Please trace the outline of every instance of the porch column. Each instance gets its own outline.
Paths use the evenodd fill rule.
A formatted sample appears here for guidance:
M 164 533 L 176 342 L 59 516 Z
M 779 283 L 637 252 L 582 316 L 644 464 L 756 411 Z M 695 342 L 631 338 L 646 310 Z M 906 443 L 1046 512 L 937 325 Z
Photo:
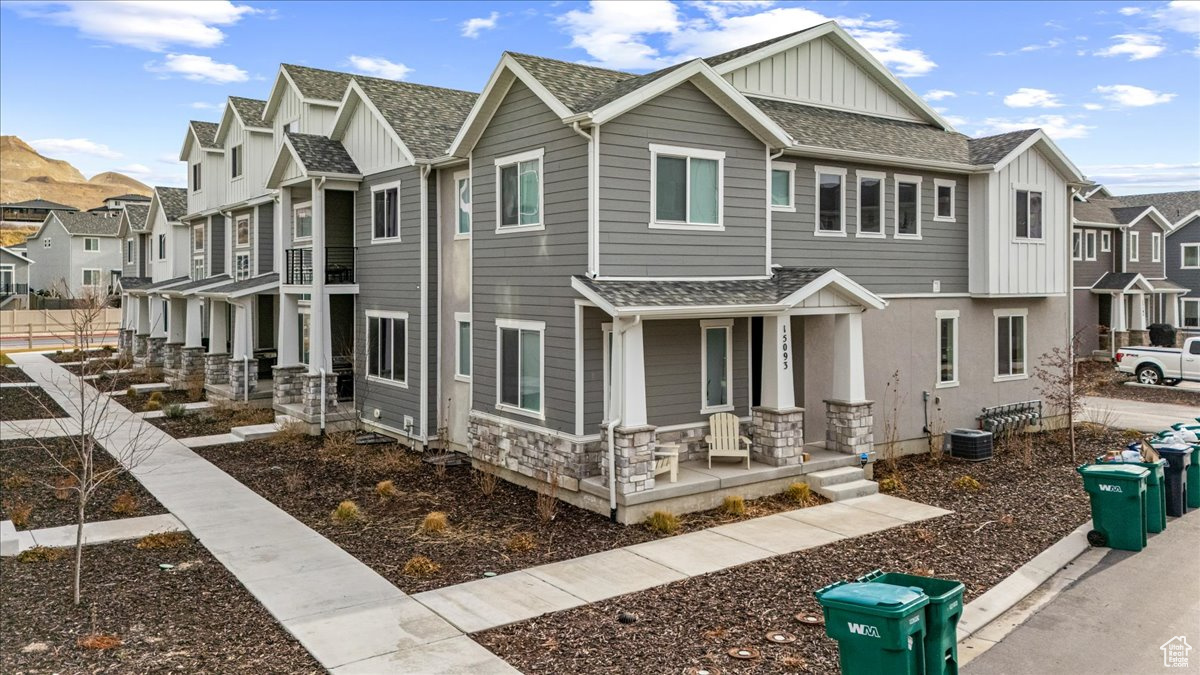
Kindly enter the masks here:
M 162 298 L 158 296 L 149 296 L 151 323 L 149 332 L 152 338 L 161 338 L 165 339 L 167 335 L 167 324 L 168 317 L 164 309 L 164 302 Z
M 794 366 L 790 330 L 790 316 L 764 316 L 763 322 L 761 406 L 778 410 L 795 407 L 793 377 Z
M 243 399 L 255 391 L 257 382 L 257 362 L 253 355 L 253 344 L 254 296 L 249 296 L 234 303 L 233 349 L 229 364 L 229 382 L 232 395 L 236 399 Z
M 1146 294 L 1142 292 L 1138 292 L 1133 295 L 1134 303 L 1132 314 L 1130 318 L 1130 327 L 1128 338 L 1130 346 L 1139 346 L 1148 344 L 1147 317 Z
M 286 285 L 287 281 L 285 266 L 286 251 L 293 246 L 292 234 L 293 200 L 290 188 L 284 187 L 279 190 L 279 201 L 274 213 L 275 223 L 275 247 L 274 253 L 275 270 L 280 273 L 281 283 Z
M 140 335 L 148 335 L 150 331 L 149 300 L 149 296 L 144 295 L 137 297 L 136 326 L 136 332 Z
M 1172 293 L 1165 296 L 1165 323 L 1175 327 L 1179 326 L 1178 314 L 1179 298 L 1177 294 Z
M 220 300 L 212 300 L 209 312 L 209 354 L 226 354 L 226 344 L 228 333 L 227 302 Z
M 753 460 L 775 466 L 798 465 L 802 459 L 804 410 L 795 406 L 794 385 L 794 365 L 789 316 L 763 316 L 761 405 L 752 410 L 751 434 L 753 442 L 751 453 Z
M 328 321 L 329 305 L 325 287 L 325 249 L 326 243 L 325 220 L 325 197 L 323 188 L 319 188 L 319 181 L 313 179 L 312 186 L 312 285 L 311 301 L 312 305 L 309 373 L 313 375 L 318 374 L 323 368 L 327 373 L 331 367 L 329 326 Z
M 233 322 L 233 334 L 232 357 L 239 360 L 244 356 L 250 355 L 250 339 L 248 335 L 250 316 L 250 309 L 244 301 L 230 303 L 234 309 Z
M 613 324 L 614 335 L 613 342 L 611 397 L 610 405 L 615 412 L 610 418 L 620 417 L 620 425 L 612 431 L 616 491 L 621 494 L 628 494 L 652 489 L 655 485 L 654 468 L 655 428 L 647 423 L 643 339 L 643 324 L 639 319 L 615 318 Z M 601 462 L 602 476 L 608 480 L 608 463 L 606 459 Z
M 873 403 L 865 399 L 865 370 L 863 361 L 862 312 L 856 312 L 849 314 L 835 314 L 833 337 L 834 347 L 832 397 L 826 401 L 826 445 L 828 449 L 849 454 L 869 453 L 873 448 Z
M 186 300 L 186 329 L 184 342 L 185 348 L 198 348 L 202 346 L 202 337 L 203 333 L 202 320 L 202 307 L 204 300 L 198 297 L 191 297 Z
M 292 366 L 300 363 L 299 350 L 299 311 L 298 296 L 290 293 L 281 292 L 278 324 L 279 328 L 277 344 L 278 359 L 276 363 L 280 366 Z
M 621 424 L 625 427 L 638 427 L 647 425 L 643 339 L 643 322 L 630 319 L 617 319 L 614 323 L 614 330 L 624 329 L 620 334 L 620 361 L 621 366 L 620 379 L 621 390 L 620 403 Z
M 176 343 L 180 344 L 184 343 L 187 326 L 186 304 L 188 300 L 177 298 L 172 298 L 167 301 L 169 317 L 167 322 L 168 334 L 168 343 L 174 344 Z

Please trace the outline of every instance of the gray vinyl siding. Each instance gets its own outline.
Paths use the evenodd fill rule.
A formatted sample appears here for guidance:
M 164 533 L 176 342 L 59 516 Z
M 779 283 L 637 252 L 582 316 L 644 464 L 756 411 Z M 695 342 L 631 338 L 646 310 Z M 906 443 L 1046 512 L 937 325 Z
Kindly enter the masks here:
M 1165 256 L 1158 262 L 1152 262 L 1152 235 L 1157 232 L 1163 239 L 1165 248 L 1166 237 L 1164 232 L 1152 218 L 1146 216 L 1131 226 L 1128 232 L 1139 232 L 1138 251 L 1138 262 L 1132 262 L 1125 258 L 1125 272 L 1140 273 L 1146 277 L 1160 279 L 1165 277 Z
M 259 274 L 268 273 L 274 271 L 274 255 L 273 251 L 274 239 L 274 205 L 272 201 L 258 206 L 257 214 L 258 230 L 256 234 L 257 246 L 257 269 Z
M 1102 231 L 1108 231 L 1114 240 L 1120 237 L 1120 232 L 1112 230 L 1103 230 L 1092 228 L 1076 228 L 1075 231 L 1083 232 L 1085 251 L 1086 253 L 1086 233 L 1089 231 L 1096 232 L 1096 261 L 1079 260 L 1073 261 L 1074 271 L 1074 278 L 1073 285 L 1077 287 L 1090 286 L 1107 273 L 1115 270 L 1114 266 L 1116 246 L 1110 246 L 1111 250 L 1105 253 L 1101 249 Z
M 1181 269 L 1182 263 L 1182 252 L 1181 245 L 1187 243 L 1200 243 L 1200 217 L 1196 217 L 1186 224 L 1176 229 L 1166 240 L 1166 249 L 1167 273 L 1169 279 L 1179 285 L 1191 289 L 1183 297 L 1200 297 L 1200 269 Z
M 690 82 L 669 91 L 600 127 L 600 274 L 607 276 L 740 276 L 765 274 L 766 258 L 766 147 Z M 648 146 L 652 143 L 690 148 L 724 151 L 723 231 L 653 229 L 648 226 L 651 221 L 651 153 Z M 586 192 L 580 192 L 580 199 L 586 199 Z
M 559 120 L 523 83 L 513 84 L 472 152 L 473 231 L 473 409 L 537 425 L 537 419 L 496 409 L 497 364 L 496 351 L 496 318 L 543 321 L 547 324 L 543 352 L 545 356 L 544 427 L 574 433 L 574 332 L 574 301 L 578 295 L 570 288 L 570 276 L 587 271 L 587 142 Z M 543 148 L 544 231 L 496 233 L 495 159 L 539 148 Z
M 1100 302 L 1100 296 L 1086 289 L 1077 289 L 1072 291 L 1074 307 L 1074 328 L 1080 342 L 1079 347 L 1079 354 L 1088 355 L 1099 348 Z M 1080 283 L 1077 278 L 1076 285 L 1085 285 Z
M 889 167 L 785 157 L 778 160 L 795 163 L 795 212 L 772 211 L 772 244 L 773 262 L 785 266 L 833 267 L 876 293 L 906 293 L 931 292 L 933 280 L 940 280 L 941 293 L 968 292 L 968 180 L 961 176 Z M 844 204 L 846 236 L 816 236 L 815 231 L 816 205 L 816 166 L 846 168 Z M 860 170 L 884 173 L 885 238 L 856 237 L 858 226 L 857 204 L 858 190 L 856 173 Z M 895 239 L 896 174 L 921 177 L 920 198 L 921 240 Z M 955 222 L 935 221 L 935 179 L 955 180 Z
M 583 325 L 584 369 L 583 375 L 584 397 L 584 434 L 593 434 L 600 431 L 600 426 L 604 419 L 604 352 L 606 348 L 603 338 L 603 324 L 611 323 L 612 318 L 601 310 L 594 307 L 585 307 L 583 313 Z
M 210 274 L 214 276 L 226 273 L 226 238 L 225 234 L 226 218 L 220 215 L 209 216 L 209 222 L 206 234 L 209 240 L 206 253 L 208 257 L 209 269 Z
M 699 320 L 653 320 L 644 322 L 643 330 L 647 414 L 649 425 L 661 426 L 705 422 L 709 416 L 700 412 L 703 406 L 703 387 L 701 371 L 702 347 L 702 330 Z M 748 350 L 749 320 L 745 318 L 735 319 L 732 331 L 732 363 L 734 415 L 749 416 L 749 354 Z
M 420 369 L 420 287 L 421 283 L 419 253 L 420 231 L 420 176 L 417 167 L 403 167 L 367 176 L 354 197 L 354 231 L 357 243 L 356 280 L 359 286 L 355 316 L 355 341 L 358 346 L 356 364 L 356 404 L 364 418 L 404 431 L 404 416 L 412 416 L 414 436 L 420 432 L 420 389 L 423 378 Z M 408 387 L 366 380 L 366 314 L 368 310 L 408 312 L 406 377 Z M 372 244 L 372 186 L 400 180 L 400 242 Z M 381 412 L 377 421 L 372 414 L 377 407 Z
M 138 240 L 141 235 L 135 232 L 130 232 L 126 238 L 121 240 L 120 245 L 120 251 L 122 266 L 121 272 L 123 277 L 136 277 L 140 276 L 141 262 L 140 252 L 138 244 Z M 128 247 L 132 244 L 132 258 L 127 256 Z
M 35 262 L 30 268 L 30 291 L 59 289 L 66 290 L 73 294 L 78 287 L 81 280 L 81 271 L 72 269 L 72 252 L 73 244 L 70 236 L 57 220 L 52 218 L 42 231 L 40 238 L 27 240 L 27 257 Z M 51 246 L 47 248 L 44 241 L 49 238 Z

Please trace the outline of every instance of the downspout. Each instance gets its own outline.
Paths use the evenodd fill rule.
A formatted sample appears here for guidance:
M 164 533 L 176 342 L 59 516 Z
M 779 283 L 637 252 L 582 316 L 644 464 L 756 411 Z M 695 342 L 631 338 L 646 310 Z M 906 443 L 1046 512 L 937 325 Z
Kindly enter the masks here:
M 428 202 L 428 178 L 432 169 L 432 165 L 427 163 L 421 166 L 420 179 L 420 250 L 419 255 L 421 279 L 421 294 L 420 298 L 421 328 L 420 360 L 421 374 L 419 380 L 421 387 L 419 409 L 421 421 L 419 426 L 424 447 L 428 450 L 429 441 L 428 424 L 429 398 L 428 374 L 428 340 L 429 336 L 428 321 L 428 294 L 429 282 L 428 259 L 428 219 L 429 215 Z
M 320 429 L 321 435 L 324 435 L 326 426 L 326 381 L 325 370 L 323 367 L 319 369 L 321 402 L 320 419 Z
M 324 348 L 331 338 L 330 327 L 328 321 L 328 314 L 323 323 L 323 331 L 325 332 L 321 355 L 322 365 L 319 369 L 321 402 L 320 413 L 320 433 L 324 436 L 326 425 L 327 402 L 326 389 L 326 372 L 324 368 L 323 358 Z M 322 256 L 322 268 L 319 273 L 321 280 L 321 297 L 318 304 L 320 311 L 324 311 L 325 307 L 324 297 L 326 293 L 324 279 L 327 262 L 324 250 Z M 322 175 L 317 181 L 314 193 L 318 190 L 322 190 L 328 178 Z M 322 238 L 322 243 L 327 249 L 327 239 L 323 231 Z M 326 227 L 325 213 L 322 213 L 322 228 Z M 318 271 L 314 271 L 314 279 L 318 278 Z M 322 206 L 324 210 L 325 203 L 322 197 Z
M 621 423 L 621 414 L 614 414 L 608 422 L 606 431 L 608 446 L 607 456 L 609 484 L 610 522 L 617 523 L 617 513 L 615 463 L 615 427 Z M 619 343 L 621 356 L 620 369 L 614 372 L 610 371 L 610 377 L 620 372 L 620 377 L 614 378 L 614 382 L 610 384 L 610 398 L 609 405 L 612 411 L 619 410 L 623 401 L 620 397 L 624 385 L 623 376 L 624 371 L 625 351 L 623 342 L 625 333 L 629 328 L 639 325 L 642 319 L 641 315 L 636 315 L 632 325 L 619 328 L 619 323 L 614 322 L 614 345 Z
M 587 275 L 590 279 L 598 276 L 598 251 L 599 243 L 596 228 L 597 219 L 595 206 L 598 199 L 598 149 L 595 142 L 595 132 L 590 134 L 582 129 L 580 121 L 576 120 L 571 125 L 572 130 L 588 141 L 587 166 L 588 205 L 587 212 L 588 249 Z
M 776 154 L 770 154 L 769 146 L 767 150 L 768 156 L 766 171 L 767 184 L 766 205 L 766 221 L 765 237 L 766 265 L 765 273 L 768 277 L 773 276 L 773 243 L 772 232 L 773 228 L 772 197 L 771 191 L 772 181 L 772 162 L 784 154 L 783 147 Z M 794 192 L 796 186 L 792 185 L 790 189 Z

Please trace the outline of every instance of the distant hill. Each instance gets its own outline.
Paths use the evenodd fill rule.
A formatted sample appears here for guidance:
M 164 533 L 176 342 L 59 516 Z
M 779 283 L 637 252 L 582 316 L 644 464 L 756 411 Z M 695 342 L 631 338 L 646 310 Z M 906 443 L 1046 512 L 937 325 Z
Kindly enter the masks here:
M 103 172 L 89 179 L 68 162 L 43 156 L 17 136 L 0 136 L 0 203 L 10 203 L 40 198 L 76 207 L 84 210 L 102 205 L 105 198 L 131 193 L 151 195 L 151 187 L 118 172 Z

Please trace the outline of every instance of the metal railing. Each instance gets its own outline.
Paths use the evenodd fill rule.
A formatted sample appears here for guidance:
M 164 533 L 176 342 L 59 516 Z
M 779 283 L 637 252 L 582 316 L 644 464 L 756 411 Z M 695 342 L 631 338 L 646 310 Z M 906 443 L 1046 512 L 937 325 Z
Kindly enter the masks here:
M 355 284 L 356 247 L 325 247 L 325 284 Z M 292 248 L 285 251 L 285 283 L 292 285 L 308 285 L 313 283 L 313 261 L 311 248 Z
M 17 295 L 23 295 L 28 293 L 28 284 L 24 283 L 17 283 L 5 282 L 0 284 L 0 296 Z

